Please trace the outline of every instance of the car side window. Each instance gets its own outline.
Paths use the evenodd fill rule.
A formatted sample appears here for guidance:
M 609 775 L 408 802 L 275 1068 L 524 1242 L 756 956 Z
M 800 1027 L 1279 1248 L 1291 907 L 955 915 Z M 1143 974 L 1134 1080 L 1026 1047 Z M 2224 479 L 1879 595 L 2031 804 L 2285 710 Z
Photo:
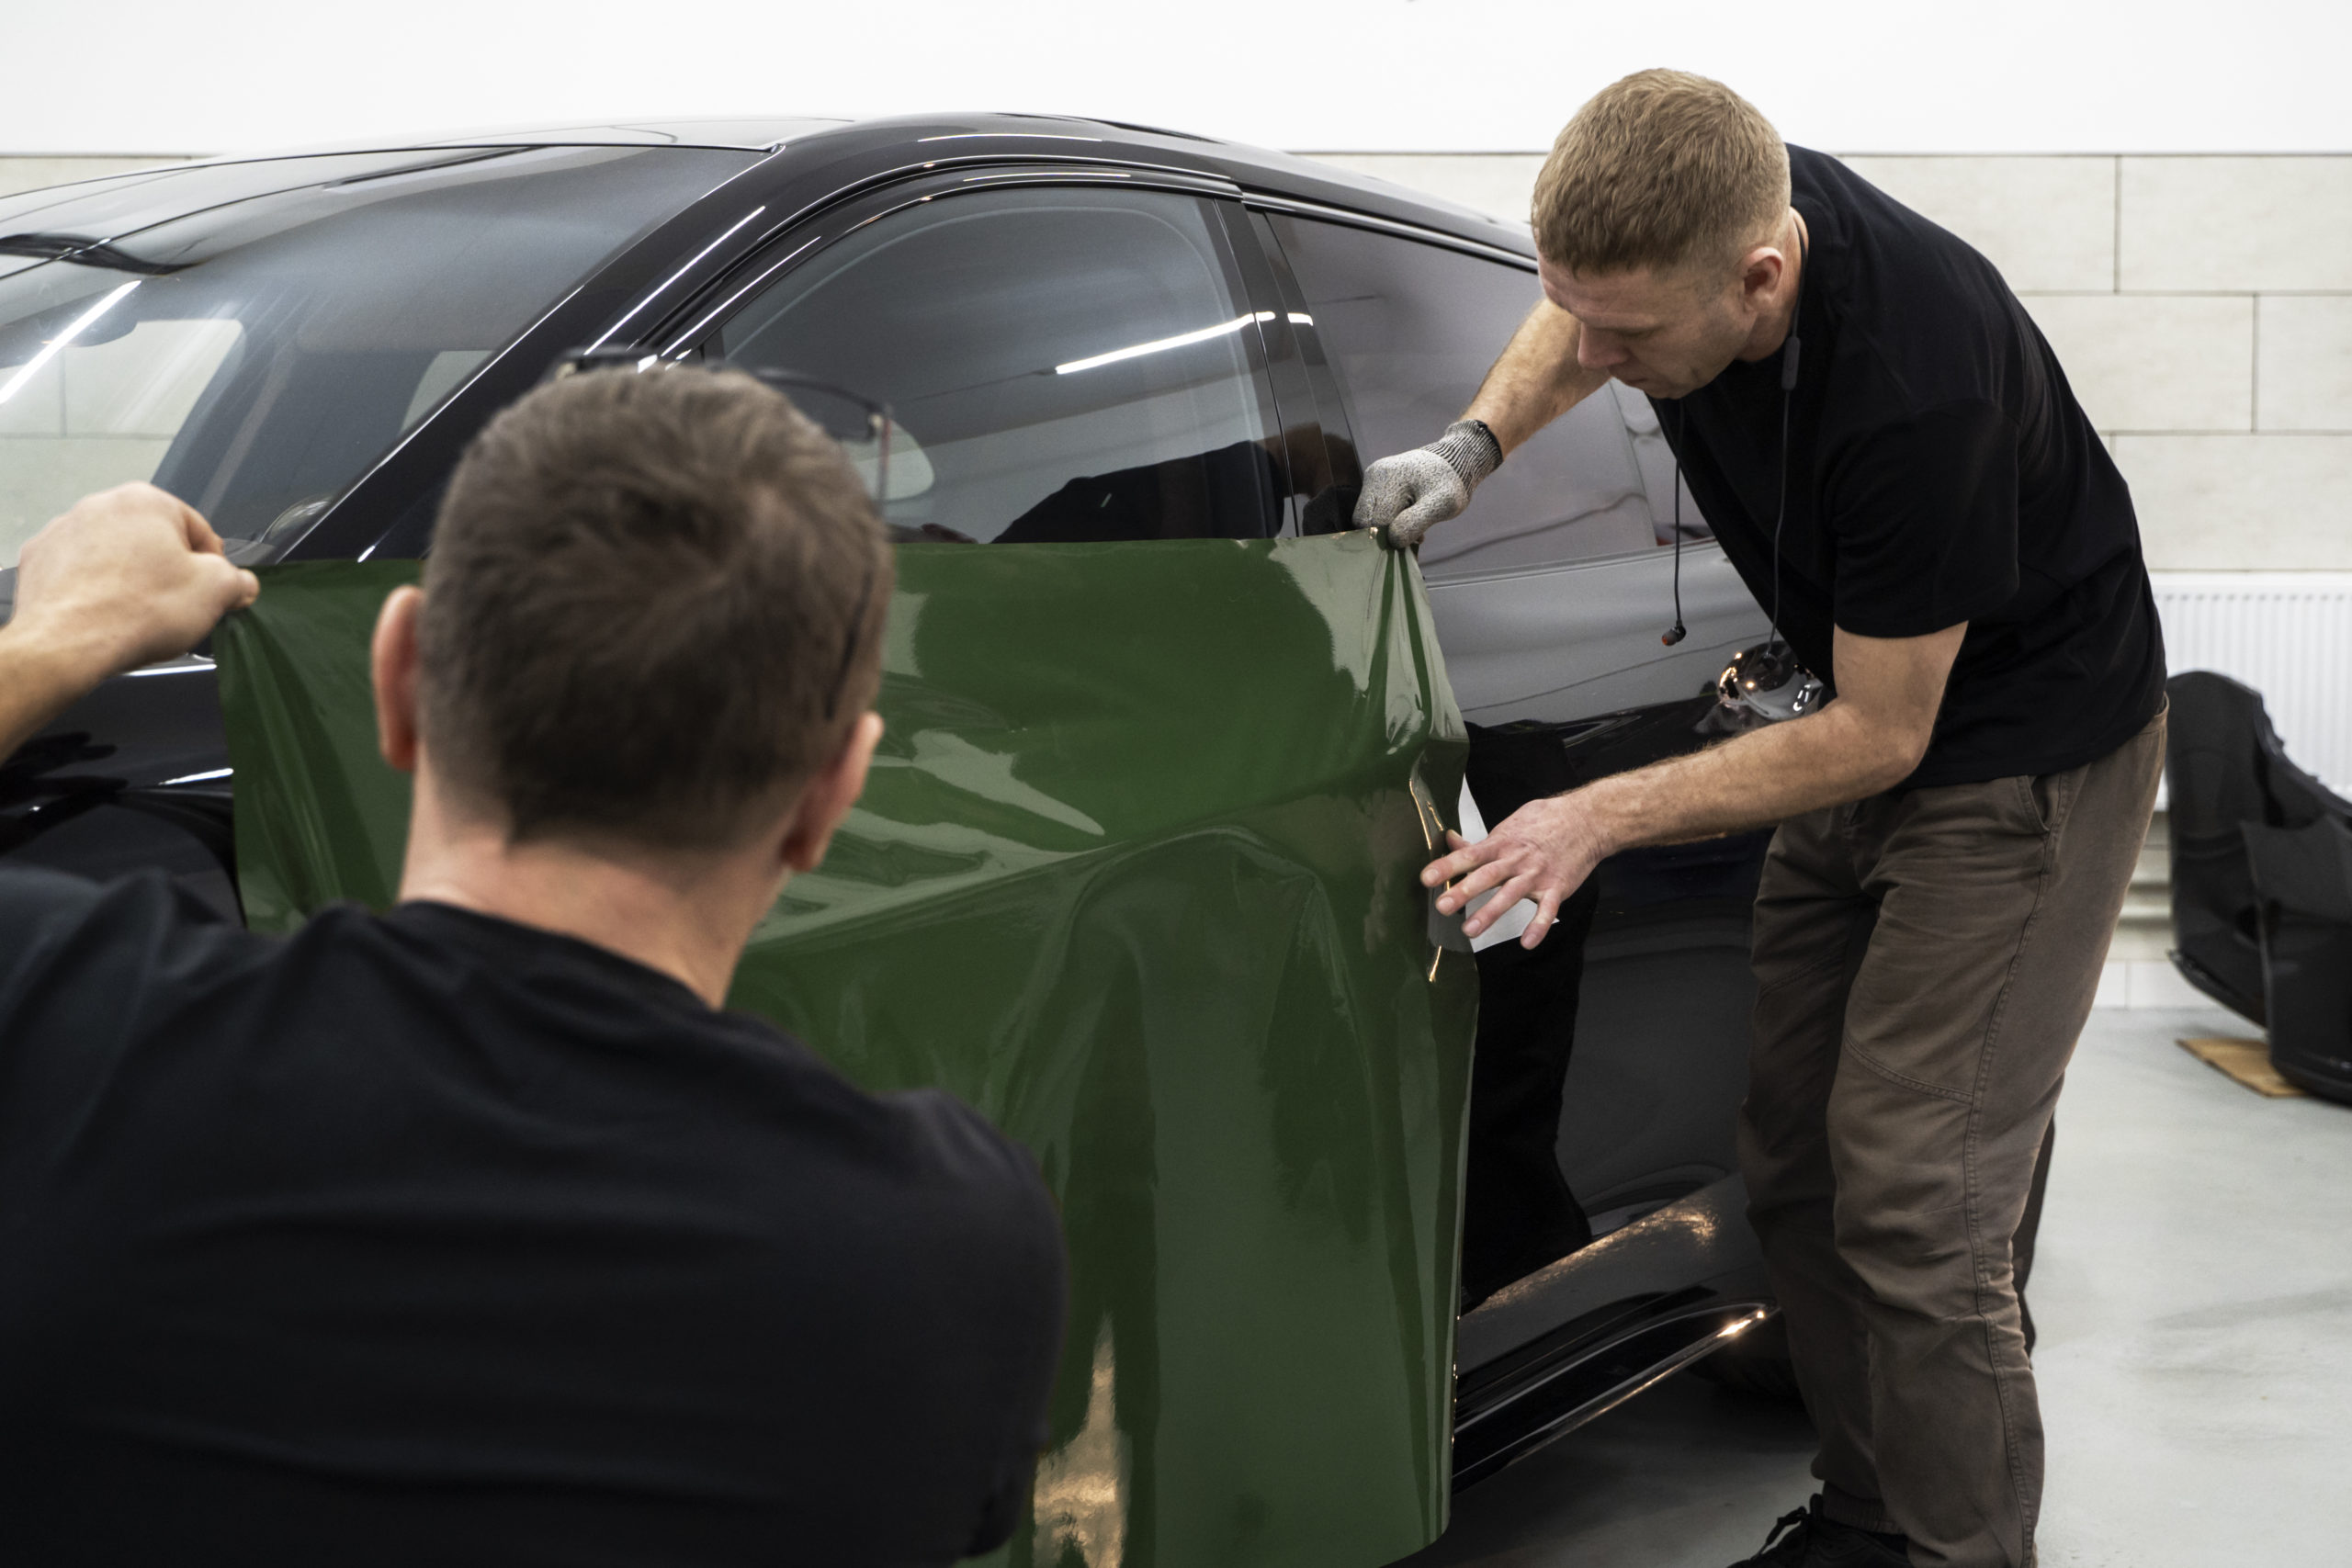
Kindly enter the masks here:
M 799 372 L 888 404 L 896 423 L 883 512 L 899 540 L 1032 542 L 1272 536 L 1283 526 L 1281 448 L 1258 328 L 1219 217 L 1205 198 L 1153 191 L 1029 186 L 922 200 L 858 228 L 752 299 L 705 347 L 734 363 Z
M 1433 244 L 1334 222 L 1275 214 L 1271 222 L 1306 299 L 1322 342 L 1338 365 L 1357 446 L 1366 462 L 1434 440 L 1467 407 L 1487 370 L 1542 293 L 1533 271 Z M 1645 398 L 1612 383 L 1521 447 L 1481 485 L 1464 514 L 1429 532 L 1419 554 L 1430 581 L 1645 551 L 1672 542 L 1673 461 Z M 1686 491 L 1682 509 L 1685 538 L 1704 536 L 1704 526 Z

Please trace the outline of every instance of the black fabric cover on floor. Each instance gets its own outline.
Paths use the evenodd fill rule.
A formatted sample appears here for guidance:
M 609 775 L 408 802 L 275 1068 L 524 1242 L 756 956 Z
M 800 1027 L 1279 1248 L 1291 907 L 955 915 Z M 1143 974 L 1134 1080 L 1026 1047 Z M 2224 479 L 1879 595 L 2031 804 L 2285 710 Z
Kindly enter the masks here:
M 2259 1025 L 2267 1021 L 2257 899 L 2240 825 L 2247 822 L 2277 828 L 2302 828 L 2324 819 L 2352 821 L 2352 807 L 2288 759 L 2258 692 L 2211 671 L 2188 671 L 2170 679 L 2166 770 L 2170 834 L 2175 965 L 2193 986 Z
M 2254 886 L 2261 900 L 2260 928 L 2271 1061 L 2281 1076 L 2313 1094 L 2352 1104 L 2352 828 L 2332 816 L 2299 829 L 2281 829 L 2249 822 L 2242 829 Z

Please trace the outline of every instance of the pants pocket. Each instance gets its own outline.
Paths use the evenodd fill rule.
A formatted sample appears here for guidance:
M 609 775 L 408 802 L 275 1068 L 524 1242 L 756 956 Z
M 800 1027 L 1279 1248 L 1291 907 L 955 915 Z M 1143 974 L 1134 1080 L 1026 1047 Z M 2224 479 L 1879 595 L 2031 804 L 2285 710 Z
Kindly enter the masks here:
M 2020 807 L 2034 829 L 2046 837 L 2062 831 L 2081 785 L 2085 768 L 2076 768 L 2060 773 L 2040 775 L 2017 775 L 2010 781 L 2015 787 Z

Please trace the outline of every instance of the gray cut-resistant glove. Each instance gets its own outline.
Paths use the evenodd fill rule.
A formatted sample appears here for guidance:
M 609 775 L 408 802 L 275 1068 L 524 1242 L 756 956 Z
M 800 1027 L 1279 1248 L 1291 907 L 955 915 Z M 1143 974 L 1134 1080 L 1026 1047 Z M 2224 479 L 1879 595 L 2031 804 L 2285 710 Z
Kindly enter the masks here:
M 1436 443 L 1375 461 L 1366 470 L 1352 521 L 1361 528 L 1386 527 L 1388 542 L 1396 548 L 1417 548 L 1430 525 L 1451 519 L 1467 508 L 1476 486 L 1500 465 L 1503 456 L 1498 440 L 1481 421 L 1463 420 L 1450 425 Z

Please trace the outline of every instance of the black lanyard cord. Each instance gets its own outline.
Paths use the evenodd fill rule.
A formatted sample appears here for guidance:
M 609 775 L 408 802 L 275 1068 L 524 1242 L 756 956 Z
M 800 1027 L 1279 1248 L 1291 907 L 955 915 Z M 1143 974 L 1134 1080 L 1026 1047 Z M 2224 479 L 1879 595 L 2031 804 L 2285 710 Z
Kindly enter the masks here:
M 1772 539 L 1772 584 L 1770 626 L 1766 645 L 1768 649 L 1778 641 L 1778 625 L 1781 611 L 1781 553 L 1786 516 L 1792 395 L 1798 374 L 1802 344 L 1800 333 L 1807 243 L 1803 228 L 1799 228 L 1800 266 L 1795 304 L 1782 351 L 1781 427 L 1776 515 Z M 1679 440 L 1668 441 L 1675 457 L 1672 511 L 1674 623 L 1660 640 L 1669 648 L 1684 640 L 1688 634 L 1679 596 L 1679 572 L 1683 536 L 1681 521 L 1682 468 Z M 1680 434 L 1681 413 L 1678 406 L 1677 423 Z
M 1676 456 L 1673 481 L 1673 578 L 1674 623 L 1669 631 L 1661 637 L 1662 643 L 1671 648 L 1688 636 L 1679 598 L 1679 566 L 1682 550 L 1682 526 L 1680 521 L 1681 464 L 1679 452 Z
M 1771 622 L 1767 646 L 1778 640 L 1778 624 L 1781 610 L 1781 545 L 1786 515 L 1790 461 L 1791 409 L 1800 366 L 1802 311 L 1808 249 L 1807 239 L 1800 219 L 1800 271 L 1790 326 L 1782 350 L 1783 360 L 1781 379 L 1783 395 L 1781 414 L 1780 456 L 1776 519 L 1772 545 L 1773 585 Z

